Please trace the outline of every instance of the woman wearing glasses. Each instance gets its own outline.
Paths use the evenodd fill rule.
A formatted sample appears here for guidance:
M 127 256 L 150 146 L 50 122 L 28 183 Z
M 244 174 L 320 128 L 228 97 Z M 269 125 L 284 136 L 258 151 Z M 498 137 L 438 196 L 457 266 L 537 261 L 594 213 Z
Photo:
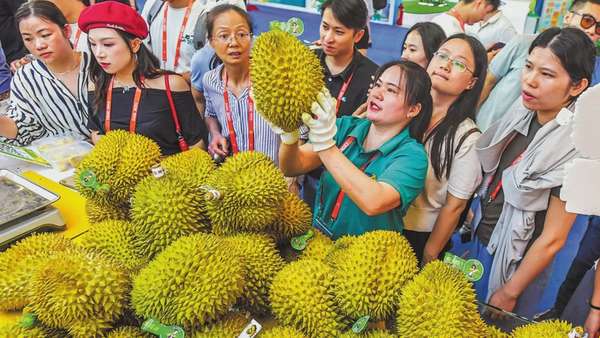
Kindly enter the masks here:
M 216 157 L 224 157 L 242 151 L 253 150 L 263 152 L 277 163 L 279 144 L 279 138 L 270 128 L 266 121 L 257 112 L 250 92 L 251 88 L 249 69 L 249 62 L 252 34 L 252 25 L 251 20 L 245 11 L 236 6 L 227 4 L 215 7 L 208 15 L 206 23 L 208 36 L 211 45 L 214 49 L 217 57 L 222 60 L 222 64 L 204 75 L 203 82 L 204 96 L 206 100 L 205 109 L 205 118 L 210 135 L 209 152 Z
M 147 136 L 157 142 L 164 156 L 180 152 L 192 146 L 201 146 L 206 134 L 206 129 L 193 101 L 188 84 L 181 76 L 161 70 L 157 59 L 141 41 L 148 35 L 148 28 L 143 18 L 130 6 L 113 1 L 109 1 L 90 6 L 82 12 L 78 22 L 80 29 L 88 35 L 89 46 L 94 56 L 90 68 L 91 89 L 90 96 L 91 113 L 88 126 L 93 131 L 92 138 L 96 142 L 98 137 L 112 130 L 121 129 Z
M 406 230 L 404 233 L 423 264 L 436 259 L 442 254 L 470 199 L 481 181 L 481 168 L 474 146 L 480 134 L 473 120 L 475 113 L 477 101 L 482 89 L 487 70 L 486 50 L 476 38 L 461 33 L 448 38 L 433 55 L 427 69 L 432 81 L 433 114 L 423 140 L 429 159 L 429 166 L 424 190 L 410 206 L 404 220 Z

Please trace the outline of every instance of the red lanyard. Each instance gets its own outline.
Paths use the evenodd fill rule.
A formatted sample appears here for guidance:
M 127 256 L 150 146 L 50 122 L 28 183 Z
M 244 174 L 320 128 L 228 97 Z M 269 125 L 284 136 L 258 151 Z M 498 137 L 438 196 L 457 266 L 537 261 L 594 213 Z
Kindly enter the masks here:
M 502 188 L 503 184 L 502 178 L 501 177 L 498 183 L 497 183 L 495 187 L 492 191 L 489 196 L 488 203 L 494 201 Z M 522 159 L 525 151 L 523 151 L 512 161 L 510 166 L 513 166 L 520 162 Z M 500 175 L 503 173 L 499 173 Z
M 342 100 L 349 86 L 354 74 L 354 71 L 343 84 L 337 97 L 336 108 L 336 115 L 339 116 L 339 110 L 341 103 Z
M 183 39 L 183 35 L 192 9 L 193 0 L 189 0 L 180 29 L 177 40 L 176 44 L 174 64 L 175 69 L 178 65 L 180 54 L 181 43 Z M 165 7 L 162 25 L 162 55 L 163 67 L 166 67 L 167 61 L 167 31 L 168 9 L 168 3 Z
M 224 90 L 223 97 L 224 95 L 224 102 L 226 115 L 227 125 L 228 130 L 233 153 L 235 154 L 239 152 L 239 149 L 233 121 L 233 117 L 230 104 L 227 86 L 228 82 L 228 78 L 227 73 L 225 73 Z M 250 151 L 254 150 L 254 104 L 252 99 L 250 93 L 248 93 L 247 103 L 248 109 L 248 135 L 249 149 Z
M 129 126 L 129 130 L 131 133 L 135 133 L 137 121 L 137 116 L 139 105 L 141 98 L 141 88 L 137 87 L 134 97 L 131 114 Z M 112 94 L 114 83 L 114 76 L 110 82 L 107 91 L 106 111 L 105 116 L 105 133 L 108 133 L 110 131 L 110 127 L 112 107 Z M 145 81 L 142 76 L 139 81 Z
M 74 44 L 72 45 L 74 45 L 74 49 L 77 49 L 78 43 L 81 35 L 81 31 L 77 26 L 77 32 L 75 34 Z
M 465 31 L 465 22 L 461 15 L 454 9 L 451 9 L 450 12 L 450 14 L 456 18 L 459 22 L 459 24 L 463 32 Z
M 340 211 L 341 205 L 345 196 L 345 194 L 341 188 L 337 195 L 335 203 L 331 213 L 331 219 L 333 220 L 337 219 Z M 371 155 L 369 159 L 362 165 L 359 168 L 363 173 L 369 165 L 378 157 L 380 153 L 376 150 L 375 153 Z M 348 136 L 340 148 L 340 151 L 344 152 L 356 139 L 354 136 Z

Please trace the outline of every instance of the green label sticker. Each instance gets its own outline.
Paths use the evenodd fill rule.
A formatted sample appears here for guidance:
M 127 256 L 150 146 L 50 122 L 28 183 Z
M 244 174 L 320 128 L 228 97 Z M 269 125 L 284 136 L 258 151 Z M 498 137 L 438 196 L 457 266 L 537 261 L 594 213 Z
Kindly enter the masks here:
M 370 320 L 370 316 L 367 315 L 360 318 L 353 324 L 352 329 L 353 332 L 359 334 L 361 333 L 367 328 L 369 320 Z
M 483 276 L 484 272 L 484 268 L 482 264 L 479 260 L 475 259 L 470 259 L 466 260 L 460 257 L 453 254 L 447 252 L 444 257 L 444 262 L 454 267 L 463 272 L 469 281 L 474 282 L 479 281 Z
M 37 317 L 35 314 L 29 313 L 28 313 L 23 314 L 23 315 L 19 321 L 19 326 L 25 329 L 29 329 L 33 327 L 37 321 Z
M 304 27 L 304 23 L 301 19 L 296 17 L 292 17 L 286 22 L 279 21 L 275 20 L 274 21 L 270 21 L 269 26 L 269 30 L 278 30 L 286 32 L 291 34 L 295 36 L 299 36 L 303 34 L 305 29 Z
M 100 184 L 94 172 L 89 169 L 84 169 L 79 176 L 80 183 L 85 187 L 90 189 L 96 192 L 108 192 L 109 188 L 108 184 Z
M 185 338 L 185 333 L 183 329 L 177 326 L 169 326 L 161 324 L 158 320 L 151 318 L 143 323 L 141 327 L 142 331 L 146 332 L 151 333 L 161 338 Z
M 292 238 L 291 240 L 291 244 L 292 248 L 298 251 L 301 251 L 305 249 L 308 244 L 309 240 L 314 236 L 314 232 L 311 228 L 306 234 Z

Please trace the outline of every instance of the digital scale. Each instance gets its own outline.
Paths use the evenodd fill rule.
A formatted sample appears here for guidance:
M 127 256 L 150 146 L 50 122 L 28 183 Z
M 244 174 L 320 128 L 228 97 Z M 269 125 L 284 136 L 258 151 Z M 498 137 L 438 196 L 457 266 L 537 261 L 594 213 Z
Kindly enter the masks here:
M 60 197 L 54 193 L 6 169 L 0 169 L 0 248 L 4 248 L 16 240 L 34 232 L 53 230 L 64 230 L 66 226 L 64 221 L 60 214 L 58 209 L 54 208 L 51 204 L 57 201 Z

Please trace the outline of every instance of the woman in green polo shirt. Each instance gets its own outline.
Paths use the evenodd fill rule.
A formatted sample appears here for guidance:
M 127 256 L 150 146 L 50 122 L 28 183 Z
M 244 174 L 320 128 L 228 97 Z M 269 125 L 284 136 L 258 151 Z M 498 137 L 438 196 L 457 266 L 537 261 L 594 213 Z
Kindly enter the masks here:
M 411 61 L 396 61 L 383 65 L 377 72 L 374 84 L 367 99 L 367 119 L 361 119 L 349 116 L 336 119 L 335 108 L 336 102 L 325 89 L 312 105 L 312 114 L 304 114 L 303 119 L 309 130 L 309 143 L 300 146 L 293 134 L 283 134 L 279 153 L 280 167 L 288 177 L 304 174 L 322 165 L 327 169 L 321 176 L 314 207 L 314 226 L 334 239 L 344 235 L 357 235 L 374 230 L 393 230 L 401 232 L 403 228 L 402 218 L 410 204 L 423 188 L 427 170 L 427 156 L 422 144 L 416 140 L 421 140 L 430 120 L 432 110 L 431 81 L 424 69 Z

